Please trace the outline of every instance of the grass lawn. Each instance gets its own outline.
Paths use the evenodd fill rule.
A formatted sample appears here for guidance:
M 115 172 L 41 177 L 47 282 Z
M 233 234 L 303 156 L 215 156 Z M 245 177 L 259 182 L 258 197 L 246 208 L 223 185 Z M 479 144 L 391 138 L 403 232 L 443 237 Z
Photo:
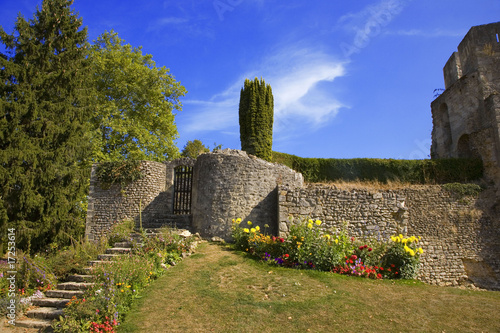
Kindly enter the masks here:
M 371 280 L 314 271 L 289 269 L 263 264 L 216 244 L 202 243 L 195 254 L 174 267 L 152 284 L 132 308 L 117 332 L 344 332 L 500 332 L 500 292 L 463 290 L 456 288 L 430 286 L 414 281 Z

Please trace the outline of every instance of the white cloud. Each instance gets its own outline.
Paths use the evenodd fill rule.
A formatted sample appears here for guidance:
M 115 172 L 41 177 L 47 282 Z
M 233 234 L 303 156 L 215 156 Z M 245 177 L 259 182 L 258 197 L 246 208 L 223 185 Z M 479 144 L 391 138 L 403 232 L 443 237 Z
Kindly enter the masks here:
M 186 132 L 211 131 L 219 131 L 238 126 L 238 109 L 240 92 L 245 78 L 262 77 L 273 88 L 274 104 L 275 130 L 285 129 L 289 124 L 305 127 L 316 128 L 324 125 L 337 114 L 342 105 L 323 85 L 345 74 L 345 63 L 334 60 L 331 56 L 308 48 L 290 47 L 274 53 L 253 69 L 248 71 L 227 88 L 206 101 L 184 100 L 185 110 L 189 109 L 192 116 L 185 118 L 189 122 L 183 125 Z
M 406 36 L 429 37 L 460 37 L 465 35 L 466 31 L 456 31 L 437 29 L 433 31 L 425 31 L 418 29 L 412 29 L 408 30 L 388 31 L 384 34 L 393 35 Z

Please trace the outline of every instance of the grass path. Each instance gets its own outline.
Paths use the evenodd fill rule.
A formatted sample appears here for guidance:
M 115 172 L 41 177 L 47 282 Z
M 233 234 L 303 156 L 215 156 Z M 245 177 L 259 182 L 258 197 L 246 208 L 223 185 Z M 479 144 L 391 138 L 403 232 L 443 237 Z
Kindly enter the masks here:
M 167 273 L 153 283 L 138 301 L 120 327 L 118 332 L 327 332 L 500 332 L 500 293 L 428 286 L 414 281 L 379 281 L 342 276 L 326 273 L 267 266 L 215 244 L 202 243 L 196 253 L 178 265 L 169 269 Z

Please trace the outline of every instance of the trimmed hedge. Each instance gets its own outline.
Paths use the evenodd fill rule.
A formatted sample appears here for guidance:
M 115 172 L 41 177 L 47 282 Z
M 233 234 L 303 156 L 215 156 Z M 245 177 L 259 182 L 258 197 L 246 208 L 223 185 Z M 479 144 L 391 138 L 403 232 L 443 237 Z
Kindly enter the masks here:
M 397 181 L 414 184 L 440 184 L 458 182 L 469 182 L 481 178 L 483 174 L 483 165 L 481 159 L 452 159 L 412 160 L 378 159 L 363 158 L 347 159 L 302 158 L 297 156 L 273 151 L 273 162 L 280 163 L 302 173 L 306 182 L 349 181 L 378 181 L 384 183 L 391 181 Z

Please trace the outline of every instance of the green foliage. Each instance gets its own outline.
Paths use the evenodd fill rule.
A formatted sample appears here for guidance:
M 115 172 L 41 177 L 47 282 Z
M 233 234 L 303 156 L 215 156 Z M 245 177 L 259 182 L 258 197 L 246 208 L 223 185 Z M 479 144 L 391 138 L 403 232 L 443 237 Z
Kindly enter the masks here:
M 431 184 L 475 180 L 481 178 L 483 173 L 483 167 L 481 159 L 448 159 L 414 160 L 376 159 L 361 158 L 351 159 L 337 159 L 303 158 L 296 156 L 277 152 L 273 152 L 273 162 L 280 163 L 302 173 L 306 181 L 311 182 L 338 181 L 378 181 L 384 183 L 391 181 L 397 181 L 415 184 Z
M 84 227 L 79 204 L 85 198 L 89 173 L 90 141 L 88 125 L 94 108 L 90 61 L 88 57 L 87 32 L 82 26 L 82 20 L 70 9 L 71 0 L 44 0 L 41 7 L 37 9 L 32 20 L 26 21 L 21 15 L 17 18 L 14 34 L 9 35 L 0 27 L 0 39 L 7 52 L 0 54 L 0 150 L 0 231 L 2 239 L 6 236 L 5 227 L 15 228 L 17 233 L 16 244 L 19 248 L 34 251 L 44 247 L 51 242 L 69 243 L 69 235 L 76 236 L 84 232 Z
M 204 146 L 202 142 L 199 140 L 195 139 L 194 141 L 188 141 L 184 147 L 181 153 L 182 158 L 183 157 L 188 157 L 194 159 L 196 159 L 199 155 L 210 151 L 209 147 Z
M 268 161 L 272 159 L 272 144 L 273 124 L 274 104 L 271 86 L 262 79 L 259 81 L 256 77 L 253 81 L 246 79 L 240 93 L 239 114 L 240 138 L 242 149 L 248 153 Z
M 111 227 L 110 231 L 106 236 L 108 240 L 108 245 L 113 246 L 115 243 L 120 242 L 129 241 L 130 235 L 134 232 L 135 222 L 132 220 L 125 220 L 123 221 L 114 223 Z
M 92 126 L 93 157 L 95 161 L 113 161 L 125 159 L 162 161 L 178 157 L 179 153 L 174 141 L 179 136 L 174 121 L 176 111 L 181 111 L 182 107 L 179 98 L 185 95 L 186 90 L 173 76 L 166 67 L 157 67 L 150 54 L 143 55 L 140 47 L 133 47 L 118 37 L 117 32 L 106 32 L 97 39 L 91 49 L 91 58 L 94 68 L 94 78 L 93 82 L 97 91 L 97 107 L 93 118 L 91 122 Z
M 143 177 L 141 170 L 141 165 L 140 161 L 126 160 L 121 161 L 102 162 L 97 166 L 96 175 L 104 189 L 108 189 L 114 184 L 119 183 L 122 189 L 128 184 Z
M 106 245 L 103 238 L 103 241 L 96 243 L 82 240 L 78 241 L 73 241 L 71 245 L 48 255 L 45 261 L 51 272 L 60 280 L 66 280 L 67 276 L 74 274 L 86 274 L 85 269 L 88 265 L 88 262 L 95 259 L 99 254 L 105 253 Z
M 449 183 L 441 186 L 442 188 L 456 196 L 456 197 L 461 198 L 468 196 L 475 197 L 477 197 L 482 190 L 481 186 L 480 186 L 476 184 L 472 184 L 468 183 L 469 184 L 455 183 Z

